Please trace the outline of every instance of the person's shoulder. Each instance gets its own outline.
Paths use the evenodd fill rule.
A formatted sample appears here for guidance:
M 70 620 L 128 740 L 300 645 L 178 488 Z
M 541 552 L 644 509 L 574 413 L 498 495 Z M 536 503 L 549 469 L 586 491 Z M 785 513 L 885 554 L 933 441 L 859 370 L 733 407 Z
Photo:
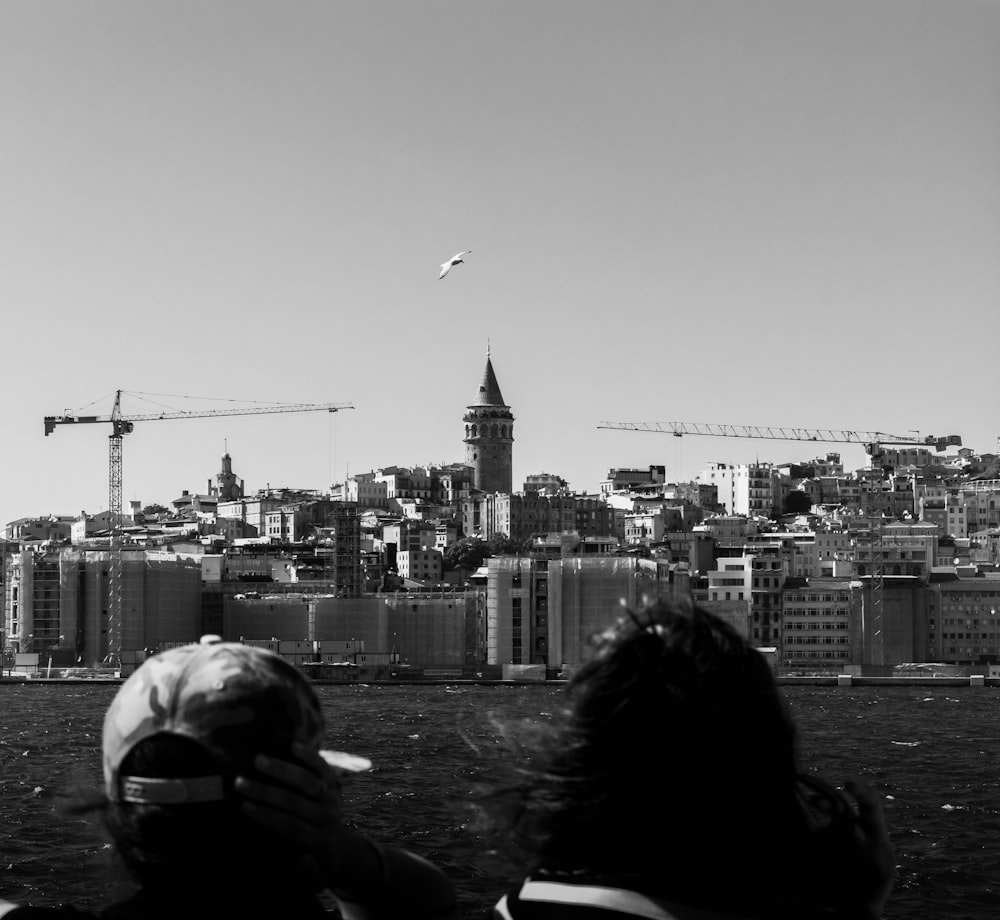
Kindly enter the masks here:
M 0 900 L 0 919 L 5 920 L 98 920 L 98 915 L 90 912 L 82 911 L 71 905 L 63 905 L 52 907 L 13 904 L 9 902 Z

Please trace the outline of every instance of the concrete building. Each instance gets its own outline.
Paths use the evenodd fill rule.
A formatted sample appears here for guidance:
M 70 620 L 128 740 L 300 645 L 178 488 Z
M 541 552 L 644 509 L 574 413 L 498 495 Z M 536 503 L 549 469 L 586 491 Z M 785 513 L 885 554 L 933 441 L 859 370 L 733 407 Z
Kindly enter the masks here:
M 536 492 L 540 494 L 554 495 L 569 489 L 566 481 L 557 475 L 543 472 L 535 474 L 529 474 L 526 478 L 522 490 L 524 492 Z
M 555 671 L 576 667 L 590 656 L 590 636 L 604 629 L 621 614 L 620 600 L 636 609 L 644 592 L 658 588 L 656 563 L 635 558 L 593 556 L 542 560 L 508 557 L 488 558 L 486 631 L 487 641 L 487 663 L 500 666 L 536 666 Z
M 732 482 L 733 496 L 729 513 L 751 517 L 768 517 L 777 515 L 781 512 L 783 505 L 782 478 L 772 464 L 746 464 L 737 466 L 732 469 L 733 478 Z
M 697 482 L 715 489 L 718 504 L 729 514 L 735 514 L 735 469 L 733 465 L 716 462 L 713 462 L 695 477 Z
M 657 510 L 639 513 L 627 514 L 625 518 L 625 543 L 631 545 L 643 545 L 648 546 L 652 543 L 661 541 L 665 532 L 665 521 L 661 508 Z
M 49 515 L 44 517 L 28 518 L 22 518 L 9 522 L 5 526 L 5 539 L 12 542 L 23 541 L 45 541 L 56 542 L 69 541 L 75 518 L 71 516 L 61 515 Z
M 53 654 L 63 664 L 97 668 L 108 654 L 108 579 L 109 559 L 107 550 L 63 547 L 45 551 L 22 550 L 9 557 L 5 631 L 8 644 L 19 653 Z M 201 561 L 197 556 L 160 551 L 127 549 L 123 551 L 121 644 L 123 669 L 140 661 L 147 651 L 173 643 L 196 641 L 203 632 L 201 597 Z
M 710 535 L 718 546 L 740 546 L 745 543 L 748 537 L 757 532 L 757 527 L 755 522 L 748 521 L 745 516 L 737 515 L 717 515 L 705 519 L 701 524 L 694 527 L 694 531 Z
M 471 496 L 462 506 L 463 529 L 466 535 L 479 535 L 486 540 L 501 534 L 515 541 L 527 541 L 537 534 L 578 532 L 581 537 L 601 537 L 615 534 L 617 522 L 614 510 L 594 496 L 580 496 L 572 494 L 543 495 L 538 493 L 491 493 Z
M 437 525 L 425 521 L 405 519 L 384 524 L 382 531 L 382 540 L 385 546 L 393 545 L 395 552 L 430 550 L 437 548 L 438 532 Z
M 251 531 L 253 536 L 264 536 L 266 529 L 266 516 L 267 512 L 279 509 L 285 502 L 281 497 L 268 495 L 260 495 L 253 497 L 236 499 L 231 501 L 220 501 L 217 506 L 216 513 L 218 518 L 238 521 Z
M 989 528 L 970 534 L 970 555 L 971 561 L 984 571 L 1000 571 L 1000 528 Z
M 388 483 L 385 479 L 377 478 L 378 474 L 373 471 L 351 477 L 341 484 L 335 485 L 331 491 L 331 497 L 356 503 L 361 509 L 388 509 Z
M 969 525 L 971 529 L 978 531 L 988 530 L 1000 527 L 1000 479 L 981 479 L 963 483 L 961 488 L 966 497 L 975 497 L 975 514 Z
M 606 479 L 600 483 L 599 490 L 601 494 L 606 496 L 617 492 L 630 492 L 638 489 L 644 491 L 651 487 L 658 489 L 664 485 L 666 480 L 665 465 L 650 465 L 647 469 L 625 468 L 615 468 L 609 469 Z
M 482 612 L 481 597 L 478 592 L 455 591 L 428 595 L 403 593 L 353 598 L 337 598 L 327 594 L 261 593 L 255 597 L 227 595 L 224 603 L 223 636 L 233 640 L 280 638 L 286 641 L 334 641 L 349 642 L 371 654 L 386 653 L 393 655 L 403 664 L 423 668 L 453 668 L 474 667 L 484 653 L 478 642 Z
M 891 675 L 893 667 L 910 662 L 929 661 L 928 626 L 928 595 L 925 582 L 913 576 L 884 577 L 880 604 L 876 605 L 871 578 L 867 577 L 852 580 L 851 634 L 851 667 L 860 668 L 862 673 Z M 881 624 L 877 623 L 877 605 L 881 607 Z
M 747 547 L 754 551 L 765 548 L 779 547 L 783 549 L 782 557 L 786 564 L 788 577 L 810 578 L 820 576 L 819 552 L 816 540 L 816 533 L 809 531 L 796 531 L 790 532 L 781 531 L 762 533 L 747 538 Z
M 838 673 L 851 663 L 851 638 L 852 584 L 850 578 L 814 578 L 790 577 L 784 581 L 781 592 L 782 618 L 782 640 L 779 650 L 779 659 L 787 668 L 814 672 L 818 670 L 831 670 Z
M 685 563 L 692 573 L 705 573 L 714 568 L 715 550 L 715 538 L 709 533 L 693 531 L 671 531 L 664 534 L 657 548 L 657 555 L 673 563 Z
M 934 453 L 926 447 L 897 447 L 882 445 L 881 449 L 880 462 L 884 465 L 896 468 L 905 467 L 925 467 L 939 462 Z
M 1000 677 L 1000 575 L 992 573 L 980 578 L 960 578 L 954 574 L 945 574 L 932 579 L 928 587 L 926 631 L 928 657 L 913 661 L 928 660 L 989 668 L 980 672 Z
M 432 549 L 425 550 L 409 550 L 396 553 L 396 562 L 398 574 L 401 578 L 416 581 L 422 581 L 434 584 L 439 583 L 442 578 L 442 552 Z
M 884 575 L 926 578 L 930 566 L 936 564 L 937 547 L 940 541 L 936 525 L 916 523 L 899 522 L 879 525 L 872 533 L 874 540 L 868 536 L 867 523 L 852 533 L 854 540 L 854 569 L 857 577 L 866 577 L 872 574 L 877 551 L 881 553 L 881 567 Z
M 750 611 L 752 558 L 748 555 L 717 558 L 716 568 L 706 573 L 708 577 L 708 600 L 713 601 L 744 601 Z
M 364 578 L 361 562 L 361 530 L 357 504 L 350 502 L 332 502 L 325 512 L 320 545 L 329 557 L 332 583 L 337 594 L 342 597 L 360 597 L 364 588 Z

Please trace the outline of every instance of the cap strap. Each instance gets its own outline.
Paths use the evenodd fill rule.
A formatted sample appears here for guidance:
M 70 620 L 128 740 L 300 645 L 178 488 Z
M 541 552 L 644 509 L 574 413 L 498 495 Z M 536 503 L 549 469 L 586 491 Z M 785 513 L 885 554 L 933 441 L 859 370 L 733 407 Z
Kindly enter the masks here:
M 225 790 L 222 776 L 210 776 L 172 779 L 130 776 L 120 776 L 120 801 L 139 804 L 181 804 L 218 801 L 225 799 Z

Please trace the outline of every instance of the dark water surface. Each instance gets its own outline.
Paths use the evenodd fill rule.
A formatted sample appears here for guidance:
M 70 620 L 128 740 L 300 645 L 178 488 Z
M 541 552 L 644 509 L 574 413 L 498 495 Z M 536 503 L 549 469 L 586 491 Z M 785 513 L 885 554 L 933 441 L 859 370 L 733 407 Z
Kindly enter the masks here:
M 792 687 L 783 690 L 800 728 L 804 766 L 817 768 L 833 782 L 860 775 L 884 796 L 899 867 L 896 887 L 885 920 L 946 916 L 951 920 L 984 920 L 995 915 L 1000 878 L 1000 692 L 993 688 L 861 687 Z M 374 837 L 408 847 L 440 864 L 456 882 L 464 917 L 481 919 L 515 872 L 473 822 L 468 802 L 495 778 L 502 749 L 496 720 L 545 720 L 558 711 L 563 694 L 560 685 L 320 686 L 329 729 L 328 745 L 370 757 L 376 766 L 370 773 L 351 778 L 346 791 L 348 814 Z M 67 901 L 95 909 L 120 892 L 106 840 L 92 819 L 66 816 L 62 806 L 79 792 L 100 789 L 100 733 L 102 716 L 117 687 L 99 684 L 55 685 L 0 685 L 0 898 L 47 905 Z M 766 883 L 781 885 L 781 866 Z

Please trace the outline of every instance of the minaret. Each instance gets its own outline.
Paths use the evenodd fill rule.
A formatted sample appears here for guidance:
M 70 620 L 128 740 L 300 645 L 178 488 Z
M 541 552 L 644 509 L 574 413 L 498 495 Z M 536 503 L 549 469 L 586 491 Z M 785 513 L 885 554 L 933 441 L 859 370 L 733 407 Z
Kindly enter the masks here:
M 509 407 L 504 402 L 493 368 L 488 347 L 486 365 L 476 400 L 469 406 L 464 416 L 466 453 L 465 462 L 474 469 L 474 488 L 487 493 L 500 492 L 510 494 L 512 490 L 512 472 L 513 416 Z

